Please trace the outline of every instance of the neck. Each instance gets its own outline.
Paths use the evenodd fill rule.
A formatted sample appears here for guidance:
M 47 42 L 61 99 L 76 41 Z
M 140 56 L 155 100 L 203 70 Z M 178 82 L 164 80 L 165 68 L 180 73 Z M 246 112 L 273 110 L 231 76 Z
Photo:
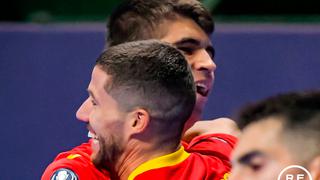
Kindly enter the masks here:
M 119 159 L 115 164 L 115 171 L 117 175 L 117 177 L 121 180 L 127 180 L 130 174 L 139 166 L 145 162 L 146 162 L 157 157 L 172 153 L 178 150 L 179 146 L 175 147 L 161 148 L 159 148 L 159 145 L 155 146 L 155 145 L 144 142 L 138 141 L 136 141 L 128 144 L 126 149 L 122 154 Z

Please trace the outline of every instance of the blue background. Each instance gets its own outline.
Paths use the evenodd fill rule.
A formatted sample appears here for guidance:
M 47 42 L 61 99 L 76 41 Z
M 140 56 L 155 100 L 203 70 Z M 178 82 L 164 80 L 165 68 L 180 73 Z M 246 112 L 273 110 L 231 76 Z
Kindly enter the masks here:
M 67 150 L 87 140 L 87 131 L 84 124 L 76 120 L 75 113 L 80 104 L 87 96 L 86 90 L 95 60 L 103 48 L 104 40 L 104 24 L 64 24 L 60 25 L 10 24 L 0 24 L 0 114 L 1 122 L 0 179 L 40 179 L 42 173 L 45 168 L 59 152 Z M 276 93 L 294 90 L 302 90 L 320 87 L 320 25 L 264 24 L 217 24 L 217 30 L 212 39 L 217 52 L 216 61 L 218 66 L 214 88 L 204 114 L 204 119 L 211 119 L 224 116 L 232 116 L 241 105 Z

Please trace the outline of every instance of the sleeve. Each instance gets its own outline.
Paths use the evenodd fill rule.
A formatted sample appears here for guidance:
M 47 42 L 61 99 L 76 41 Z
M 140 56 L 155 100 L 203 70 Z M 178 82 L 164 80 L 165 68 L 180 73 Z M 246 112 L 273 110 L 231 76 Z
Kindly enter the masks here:
M 195 137 L 189 144 L 184 144 L 186 151 L 192 153 L 190 152 L 195 152 L 199 153 L 203 155 L 210 155 L 218 157 L 222 160 L 230 161 L 230 155 L 237 141 L 237 138 L 231 135 L 225 134 L 206 134 L 208 135 L 203 135 Z
M 66 179 L 78 180 L 93 179 L 91 180 L 100 179 L 110 179 L 109 173 L 106 171 L 97 169 L 91 161 L 90 157 L 92 152 L 91 150 L 90 141 L 89 143 L 85 143 L 69 151 L 65 152 L 59 154 L 55 159 L 45 170 L 40 180 L 45 180 Z
M 207 157 L 211 157 L 212 162 L 213 162 L 208 169 L 210 169 L 215 172 L 213 177 L 208 178 L 211 179 L 227 180 L 229 176 L 231 167 L 230 156 L 233 149 L 237 141 L 237 138 L 231 135 L 225 134 L 206 134 L 208 135 L 203 135 L 195 137 L 189 144 L 185 143 L 183 144 L 187 152 L 192 153 L 197 153 L 203 156 Z

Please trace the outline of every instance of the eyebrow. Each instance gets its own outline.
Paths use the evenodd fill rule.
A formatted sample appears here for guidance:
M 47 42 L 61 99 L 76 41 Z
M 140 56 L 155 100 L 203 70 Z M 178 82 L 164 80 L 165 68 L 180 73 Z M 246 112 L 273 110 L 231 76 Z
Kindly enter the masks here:
M 95 100 L 96 100 L 96 99 L 93 93 L 90 89 L 87 89 L 87 91 L 91 97 Z
M 186 44 L 192 44 L 196 46 L 199 46 L 200 45 L 200 41 L 197 40 L 192 38 L 182 38 L 182 39 L 174 43 L 172 43 L 176 46 L 180 46 Z
M 262 156 L 262 157 L 266 156 L 261 152 L 256 150 L 257 151 L 252 151 L 248 153 L 247 153 L 238 159 L 238 161 L 240 164 L 244 164 L 247 165 L 251 164 L 252 159 L 256 157 Z
M 194 46 L 200 46 L 201 43 L 199 43 L 201 42 L 193 38 L 182 38 L 182 39 L 172 44 L 177 47 L 182 46 L 188 44 L 190 44 Z M 208 47 L 206 47 L 206 50 L 211 52 L 213 58 L 215 55 L 215 50 L 213 46 L 211 46 L 213 45 L 209 43 Z

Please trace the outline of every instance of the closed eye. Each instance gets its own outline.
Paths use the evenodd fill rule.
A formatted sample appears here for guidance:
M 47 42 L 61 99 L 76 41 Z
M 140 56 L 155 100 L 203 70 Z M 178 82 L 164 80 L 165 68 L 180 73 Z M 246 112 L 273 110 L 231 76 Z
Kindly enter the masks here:
M 248 167 L 253 171 L 258 171 L 262 168 L 265 163 L 266 157 L 262 152 L 256 151 L 252 151 L 242 156 L 238 161 L 239 163 Z
M 206 50 L 211 58 L 214 58 L 215 56 L 215 49 L 211 46 L 210 46 L 206 48 Z
M 182 53 L 188 54 L 186 55 L 191 55 L 195 50 L 200 48 L 200 42 L 198 40 L 191 38 L 184 38 L 174 43 L 175 47 L 180 50 L 184 52 Z
M 98 104 L 93 100 L 91 100 L 92 105 L 95 106 Z
M 249 167 L 254 171 L 259 171 L 263 166 L 260 164 L 249 164 Z
M 97 105 L 97 101 L 92 91 L 88 89 L 87 92 L 88 90 L 90 100 L 93 106 Z
M 183 52 L 183 53 L 187 55 L 191 55 L 194 51 L 194 49 L 189 47 L 176 47 Z

